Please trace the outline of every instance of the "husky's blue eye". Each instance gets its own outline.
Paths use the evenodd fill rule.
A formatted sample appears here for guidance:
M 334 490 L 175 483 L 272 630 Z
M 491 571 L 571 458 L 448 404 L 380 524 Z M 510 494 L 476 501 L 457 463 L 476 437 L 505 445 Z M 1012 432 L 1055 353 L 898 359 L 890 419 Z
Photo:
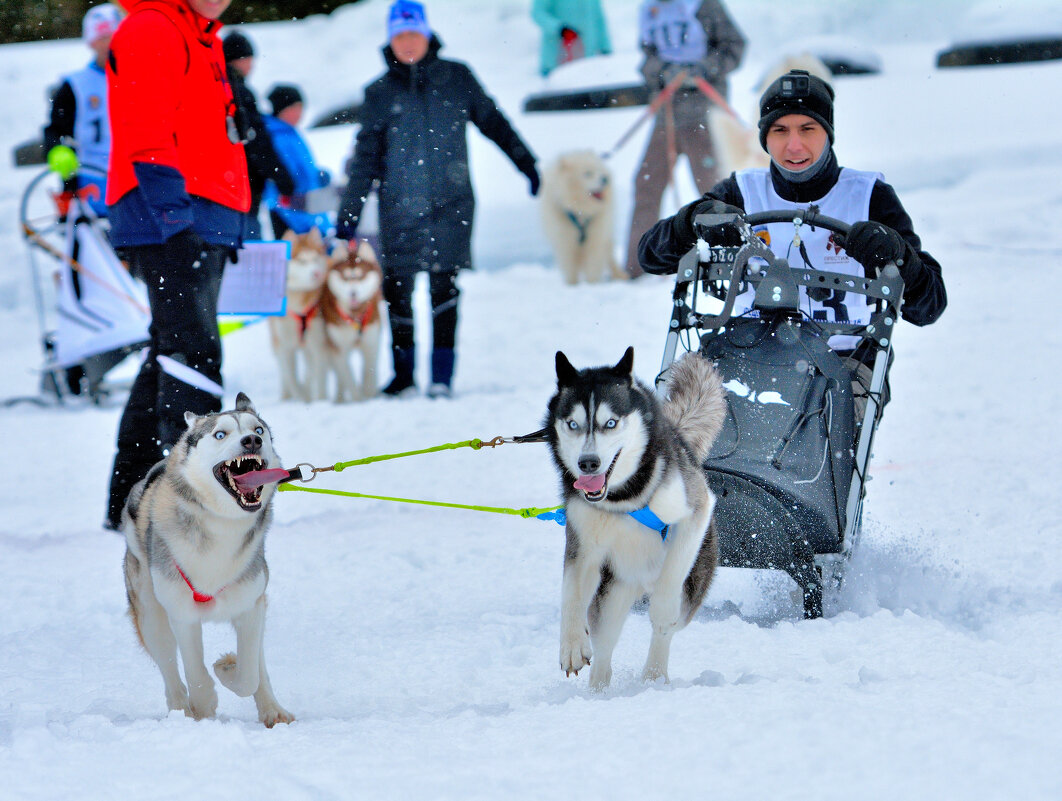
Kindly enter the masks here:
M 226 437 L 226 433 L 223 431 L 219 431 L 215 432 L 214 436 L 216 440 L 222 440 Z
M 264 428 L 261 426 L 256 426 L 254 430 L 256 434 L 261 435 L 265 434 L 264 433 Z
M 569 420 L 567 423 L 568 428 L 571 430 L 579 430 L 579 424 L 573 420 Z
M 606 429 L 611 429 L 615 428 L 618 424 L 617 420 L 613 418 L 609 418 L 605 423 L 603 427 Z

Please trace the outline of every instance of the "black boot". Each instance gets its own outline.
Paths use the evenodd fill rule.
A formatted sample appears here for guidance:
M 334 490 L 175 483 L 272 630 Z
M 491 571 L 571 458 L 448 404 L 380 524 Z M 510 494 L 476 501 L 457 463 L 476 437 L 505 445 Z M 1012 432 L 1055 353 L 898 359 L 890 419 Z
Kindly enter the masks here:
M 392 397 L 399 397 L 414 394 L 416 389 L 413 376 L 415 351 L 411 348 L 392 348 L 395 375 L 391 382 L 382 390 L 382 394 Z

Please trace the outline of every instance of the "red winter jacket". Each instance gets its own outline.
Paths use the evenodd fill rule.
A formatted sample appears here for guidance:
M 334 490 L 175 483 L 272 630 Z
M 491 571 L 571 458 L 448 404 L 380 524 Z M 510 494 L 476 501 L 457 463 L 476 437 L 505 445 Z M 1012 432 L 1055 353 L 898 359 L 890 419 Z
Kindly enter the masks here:
M 218 31 L 222 24 L 198 15 L 185 0 L 125 0 L 130 13 L 113 37 L 107 72 L 112 140 L 107 192 L 108 205 L 115 204 L 137 189 L 129 205 L 150 210 L 150 219 L 139 221 L 158 230 L 147 238 L 162 241 L 193 222 L 203 205 L 199 199 L 242 213 L 248 209 L 250 197 L 244 148 L 229 137 L 235 105 L 225 74 L 225 63 Z

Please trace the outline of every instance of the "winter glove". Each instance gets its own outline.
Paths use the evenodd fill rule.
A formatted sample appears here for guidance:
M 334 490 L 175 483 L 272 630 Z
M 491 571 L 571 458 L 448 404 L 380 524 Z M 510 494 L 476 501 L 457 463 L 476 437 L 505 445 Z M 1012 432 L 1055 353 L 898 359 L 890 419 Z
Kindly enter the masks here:
M 868 272 L 876 275 L 890 261 L 902 267 L 907 251 L 907 243 L 896 231 L 880 223 L 871 221 L 861 221 L 851 225 L 849 232 L 845 239 L 844 249 L 849 256 L 864 266 Z
M 190 227 L 182 230 L 165 241 L 164 246 L 172 264 L 181 268 L 194 268 L 198 267 L 207 247 L 206 242 Z
M 740 233 L 734 225 L 726 224 L 703 228 L 695 227 L 694 221 L 697 216 L 703 214 L 745 214 L 741 209 L 714 198 L 706 197 L 692 202 L 681 208 L 673 218 L 672 228 L 676 242 L 683 248 L 693 247 L 699 235 L 712 246 L 739 246 L 743 243 Z
M 540 177 L 535 164 L 532 163 L 528 168 L 522 171 L 528 179 L 530 185 L 529 190 L 532 197 L 537 196 L 540 186 Z

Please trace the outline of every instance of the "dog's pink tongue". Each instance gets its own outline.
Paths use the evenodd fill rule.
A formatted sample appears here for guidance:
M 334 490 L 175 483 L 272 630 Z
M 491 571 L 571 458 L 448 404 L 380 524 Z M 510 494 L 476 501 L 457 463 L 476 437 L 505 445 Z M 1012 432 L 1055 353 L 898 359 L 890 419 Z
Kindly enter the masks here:
M 587 492 L 594 493 L 598 492 L 604 487 L 606 480 L 606 473 L 592 475 L 581 475 L 574 483 L 574 488 Z
M 233 477 L 235 482 L 241 489 L 250 490 L 267 484 L 285 479 L 289 477 L 289 472 L 281 468 L 272 468 L 269 469 L 253 471 L 243 474 L 237 475 Z

